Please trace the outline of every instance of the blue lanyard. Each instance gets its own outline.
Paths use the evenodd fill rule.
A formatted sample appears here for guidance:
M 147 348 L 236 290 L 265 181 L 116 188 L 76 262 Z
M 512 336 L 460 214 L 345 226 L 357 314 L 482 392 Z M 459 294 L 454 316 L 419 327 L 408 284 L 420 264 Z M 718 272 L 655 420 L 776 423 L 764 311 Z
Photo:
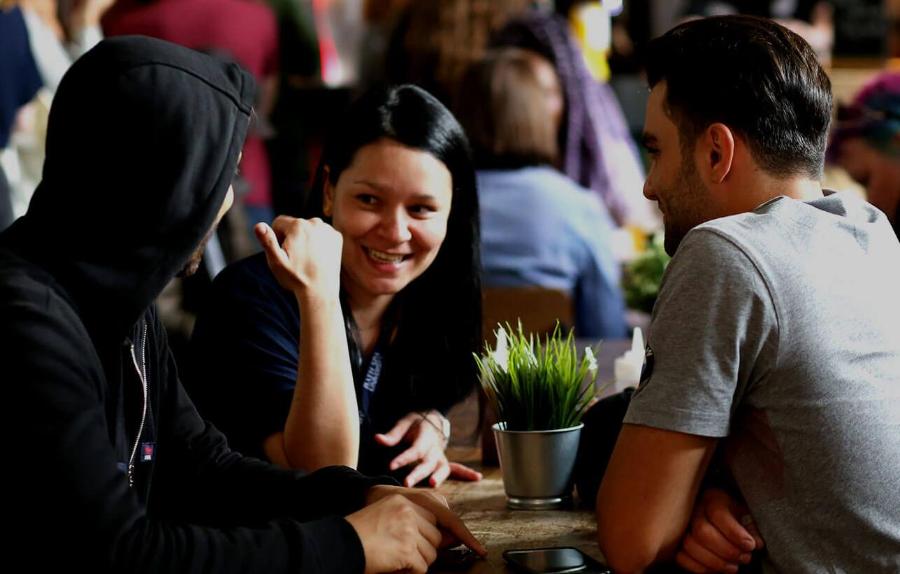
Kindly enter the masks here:
M 379 350 L 375 350 L 372 355 L 362 384 L 360 417 L 361 424 L 364 419 L 368 419 L 369 413 L 370 405 L 379 381 L 383 363 L 382 355 Z

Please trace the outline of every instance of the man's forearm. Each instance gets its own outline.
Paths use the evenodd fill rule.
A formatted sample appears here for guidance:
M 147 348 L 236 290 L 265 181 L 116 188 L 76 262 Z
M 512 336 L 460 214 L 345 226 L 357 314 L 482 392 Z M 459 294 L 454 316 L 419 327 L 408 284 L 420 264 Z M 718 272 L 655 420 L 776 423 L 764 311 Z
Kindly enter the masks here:
M 640 572 L 656 562 L 674 559 L 678 543 L 688 524 L 702 477 L 716 444 L 716 439 L 702 437 L 637 425 L 624 424 L 599 490 L 597 500 L 598 541 L 610 566 L 617 572 Z

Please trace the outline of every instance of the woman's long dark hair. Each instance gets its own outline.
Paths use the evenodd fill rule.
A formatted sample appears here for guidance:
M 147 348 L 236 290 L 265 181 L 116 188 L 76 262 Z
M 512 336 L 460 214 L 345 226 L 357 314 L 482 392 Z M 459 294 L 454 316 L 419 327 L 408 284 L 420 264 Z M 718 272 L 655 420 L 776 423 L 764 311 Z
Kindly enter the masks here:
M 472 353 L 481 349 L 481 326 L 480 233 L 475 174 L 467 138 L 453 115 L 433 96 L 413 85 L 371 89 L 360 97 L 343 116 L 326 143 L 310 194 L 301 216 L 325 218 L 322 206 L 325 177 L 335 186 L 341 173 L 351 164 L 358 149 L 387 137 L 401 144 L 430 154 L 446 166 L 452 176 L 452 198 L 446 236 L 437 256 L 429 268 L 400 292 L 387 316 L 396 318 L 396 332 L 385 374 L 396 393 L 402 393 L 404 408 L 437 408 L 444 411 L 467 395 L 476 382 L 476 370 Z M 360 355 L 358 341 L 351 336 L 351 356 L 355 365 Z M 352 318 L 345 304 L 343 312 L 352 326 Z M 395 412 L 395 418 L 406 412 Z

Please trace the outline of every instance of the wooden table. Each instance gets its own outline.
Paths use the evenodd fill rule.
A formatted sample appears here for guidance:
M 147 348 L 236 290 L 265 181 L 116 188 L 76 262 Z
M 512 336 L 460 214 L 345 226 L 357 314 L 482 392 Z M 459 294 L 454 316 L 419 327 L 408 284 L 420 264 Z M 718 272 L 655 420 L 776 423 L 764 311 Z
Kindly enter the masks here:
M 557 546 L 573 546 L 603 562 L 603 558 L 596 541 L 596 524 L 593 512 L 579 509 L 544 511 L 512 510 L 507 509 L 500 468 L 481 468 L 479 449 L 452 449 L 447 453 L 451 459 L 463 462 L 482 471 L 485 477 L 479 482 L 447 481 L 437 491 L 446 496 L 452 508 L 459 514 L 476 537 L 487 547 L 489 554 L 485 560 L 476 560 L 469 566 L 455 571 L 470 574 L 503 573 L 510 572 L 502 557 L 503 550 Z M 452 570 L 433 567 L 432 572 L 444 574 Z

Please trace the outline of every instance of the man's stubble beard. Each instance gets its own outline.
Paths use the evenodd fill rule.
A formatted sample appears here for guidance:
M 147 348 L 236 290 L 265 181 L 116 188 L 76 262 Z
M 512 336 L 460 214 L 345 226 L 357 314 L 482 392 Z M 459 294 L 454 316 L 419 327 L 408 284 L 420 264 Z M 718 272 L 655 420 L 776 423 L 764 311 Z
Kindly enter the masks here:
M 708 204 L 710 197 L 708 190 L 701 180 L 691 155 L 685 155 L 682 162 L 680 174 L 673 191 L 681 194 L 675 211 L 669 211 L 664 220 L 665 225 L 664 248 L 667 254 L 673 256 L 684 237 L 695 227 L 713 218 L 708 214 Z
M 188 277 L 195 274 L 199 270 L 206 247 L 216 230 L 216 226 L 213 226 L 206 234 L 196 249 L 192 253 L 189 259 L 176 275 L 177 277 L 182 278 Z

